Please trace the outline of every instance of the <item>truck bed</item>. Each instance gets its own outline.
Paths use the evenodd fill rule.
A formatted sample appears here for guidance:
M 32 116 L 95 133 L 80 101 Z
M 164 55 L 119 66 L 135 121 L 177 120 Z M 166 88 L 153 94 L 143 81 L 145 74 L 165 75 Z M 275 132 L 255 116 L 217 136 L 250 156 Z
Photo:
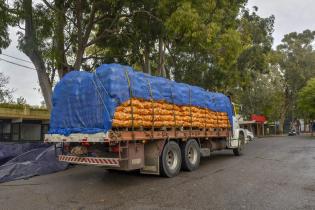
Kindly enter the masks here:
M 171 128 L 173 129 L 157 130 L 121 130 L 111 130 L 105 133 L 85 134 L 80 133 L 72 134 L 68 136 L 57 134 L 46 134 L 44 142 L 116 142 L 120 141 L 147 140 L 172 139 L 178 139 L 201 138 L 225 138 L 229 136 L 231 128 L 223 128 L 195 129 L 191 128 L 183 129 L 179 129 Z

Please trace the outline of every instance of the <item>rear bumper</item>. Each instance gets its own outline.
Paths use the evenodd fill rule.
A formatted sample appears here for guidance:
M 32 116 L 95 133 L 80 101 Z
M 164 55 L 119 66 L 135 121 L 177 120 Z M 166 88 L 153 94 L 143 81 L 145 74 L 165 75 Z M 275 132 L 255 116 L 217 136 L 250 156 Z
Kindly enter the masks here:
M 61 161 L 76 164 L 90 165 L 101 166 L 120 167 L 120 165 L 119 158 L 105 158 L 87 157 L 81 157 L 66 155 L 59 155 L 58 158 L 59 161 Z

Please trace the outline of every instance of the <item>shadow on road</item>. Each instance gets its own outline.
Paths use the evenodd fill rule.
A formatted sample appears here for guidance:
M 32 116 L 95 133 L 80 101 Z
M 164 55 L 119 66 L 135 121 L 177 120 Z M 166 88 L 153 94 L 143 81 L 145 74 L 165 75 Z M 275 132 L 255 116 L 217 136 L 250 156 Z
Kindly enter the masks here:
M 111 170 L 104 169 L 102 170 L 97 170 L 95 173 L 94 171 L 92 177 L 102 177 L 102 183 L 106 184 L 106 185 L 110 184 L 110 186 L 130 186 L 135 185 L 139 182 L 150 181 L 154 180 L 156 181 L 161 179 L 163 180 L 168 179 L 163 177 L 155 175 L 144 174 L 140 174 L 140 170 L 127 171 Z M 201 158 L 200 166 L 197 171 L 205 169 L 209 167 L 214 164 L 220 164 L 225 161 L 231 159 L 235 158 L 232 151 L 224 151 L 222 152 L 218 152 L 214 153 L 209 157 Z M 91 172 L 87 170 L 79 174 L 74 174 L 70 177 L 73 179 L 76 179 L 76 181 L 83 181 L 87 177 L 91 177 Z M 184 174 L 188 174 L 188 172 L 181 171 L 178 177 Z

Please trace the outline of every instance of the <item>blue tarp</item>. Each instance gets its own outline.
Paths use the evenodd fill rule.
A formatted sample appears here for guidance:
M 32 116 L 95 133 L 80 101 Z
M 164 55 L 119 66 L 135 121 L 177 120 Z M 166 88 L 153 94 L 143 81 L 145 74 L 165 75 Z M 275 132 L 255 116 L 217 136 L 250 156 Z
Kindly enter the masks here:
M 0 163 L 0 182 L 6 182 L 15 180 L 28 178 L 34 176 L 47 174 L 63 170 L 67 168 L 68 163 L 60 162 L 57 160 L 54 146 L 46 144 L 40 143 L 10 144 L 2 143 L 0 146 L 0 160 L 11 159 L 2 165 Z
M 50 146 L 50 145 L 42 143 L 12 143 L 0 142 L 0 165 L 1 165 L 13 158 L 27 151 L 38 148 L 46 148 Z
M 176 82 L 160 77 L 156 77 L 143 73 L 137 71 L 128 66 L 117 64 L 103 64 L 93 73 L 74 71 L 67 74 L 55 87 L 53 97 L 53 105 L 49 134 L 56 134 L 70 135 L 72 133 L 90 133 L 105 132 L 111 129 L 112 125 L 112 120 L 117 106 L 126 101 L 132 97 L 146 99 L 162 100 L 179 105 L 191 105 L 209 109 L 220 112 L 227 112 L 230 122 L 232 122 L 232 107 L 228 97 L 220 93 L 210 92 L 198 87 Z

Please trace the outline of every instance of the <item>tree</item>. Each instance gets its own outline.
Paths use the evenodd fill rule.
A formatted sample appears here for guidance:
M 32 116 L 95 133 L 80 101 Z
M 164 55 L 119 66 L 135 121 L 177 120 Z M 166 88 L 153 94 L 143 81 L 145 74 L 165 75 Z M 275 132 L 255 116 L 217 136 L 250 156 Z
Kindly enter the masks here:
M 201 5 L 185 3 L 177 10 L 173 13 L 166 23 L 172 41 L 169 47 L 172 60 L 171 67 L 176 80 L 198 85 L 210 90 L 214 90 L 229 93 L 238 92 L 246 86 L 251 87 L 252 76 L 264 71 L 268 63 L 267 57 L 272 45 L 272 37 L 274 17 L 262 18 L 256 14 L 257 8 L 253 13 L 243 7 L 247 1 L 235 1 L 232 3 L 228 1 L 220 1 L 220 3 L 212 1 L 208 1 Z
M 5 3 L 4 1 L 0 1 L 0 19 L 1 17 L 0 26 L 0 54 L 2 48 L 6 48 L 9 46 L 10 42 L 8 30 L 8 23 L 12 23 L 12 20 L 9 14 L 6 10 Z
M 101 57 L 101 62 L 117 62 L 132 65 L 154 75 L 166 76 L 177 81 L 198 85 L 208 89 L 227 92 L 239 84 L 241 71 L 245 75 L 246 70 L 259 71 L 267 65 L 265 61 L 267 52 L 271 50 L 272 40 L 271 36 L 273 25 L 273 17 L 265 18 L 260 18 L 255 12 L 251 13 L 243 8 L 246 1 L 231 2 L 227 1 L 148 1 L 145 0 L 129 3 L 130 21 L 121 22 L 121 33 L 103 40 L 97 44 L 97 48 L 91 49 L 91 55 L 101 48 L 97 57 Z M 245 59 L 250 54 L 251 58 Z
M 16 103 L 20 105 L 26 105 L 27 103 L 25 98 L 21 96 L 16 99 Z
M 240 19 L 239 30 L 241 32 L 242 42 L 243 45 L 246 46 L 238 58 L 237 64 L 237 68 L 240 73 L 240 78 L 242 78 L 242 83 L 240 83 L 240 87 L 241 87 L 246 91 L 250 90 L 258 77 L 262 74 L 268 74 L 269 68 L 269 58 L 273 41 L 272 32 L 273 34 L 274 19 L 274 15 L 266 18 L 262 18 L 257 15 L 258 8 L 254 7 L 253 13 L 246 9 L 242 10 L 242 18 Z M 271 77 L 274 75 L 270 75 Z
M 90 51 L 92 58 L 100 58 L 93 61 L 97 62 L 118 62 L 124 64 L 132 65 L 143 71 L 143 72 L 155 75 L 166 75 L 164 71 L 164 58 L 163 54 L 165 50 L 163 43 L 163 21 L 160 15 L 159 3 L 160 1 L 143 0 L 141 1 L 126 1 L 123 7 L 124 7 L 126 11 L 123 19 L 119 23 L 120 32 L 112 36 L 101 39 L 97 44 L 97 47 Z M 106 23 L 100 24 L 100 28 L 106 27 Z M 158 52 L 160 54 L 158 62 L 157 56 Z M 97 56 L 95 56 L 95 52 L 97 52 Z M 159 71 L 155 71 L 158 67 Z
M 252 114 L 262 114 L 266 116 L 269 121 L 276 121 L 280 118 L 279 113 L 283 104 L 282 81 L 282 77 L 279 71 L 272 69 L 266 74 L 259 73 L 256 78 L 253 82 L 252 88 L 248 91 L 243 91 L 239 92 L 240 100 L 243 107 L 242 115 L 249 116 Z
M 298 108 L 303 115 L 308 119 L 312 120 L 312 124 L 314 123 L 315 115 L 315 77 L 309 79 L 305 87 L 304 87 L 299 91 L 298 98 Z M 313 129 L 312 132 L 313 134 Z
M 93 45 L 101 39 L 119 31 L 116 24 L 124 15 L 121 6 L 122 2 L 87 0 L 70 1 L 56 0 L 51 1 L 45 0 L 34 2 L 31 0 L 16 0 L 7 4 L 5 0 L 0 0 L 0 7 L 4 14 L 4 18 L 0 25 L 1 34 L 0 35 L 5 40 L 0 43 L 0 48 L 6 48 L 10 41 L 7 34 L 8 25 L 19 27 L 19 49 L 28 56 L 36 68 L 40 87 L 48 109 L 51 109 L 51 101 L 52 89 L 56 68 L 61 79 L 67 72 L 74 70 L 79 70 L 84 63 L 89 61 L 83 57 L 87 48 Z M 106 22 L 106 27 L 100 28 L 94 33 L 99 24 Z
M 9 77 L 5 76 L 1 71 L 0 74 L 0 103 L 8 103 L 12 102 L 12 97 L 13 99 L 12 93 L 15 92 L 11 89 L 7 88 L 7 86 L 9 82 Z
M 244 5 L 246 1 L 215 1 L 191 2 L 183 1 L 167 19 L 165 25 L 168 37 L 167 48 L 170 54 L 169 59 L 171 61 L 169 65 L 175 80 L 201 86 L 208 89 L 225 91 L 227 85 L 234 79 L 232 69 L 236 62 L 239 55 L 242 50 L 241 38 L 240 33 L 237 29 L 238 22 L 237 17 L 241 9 Z M 169 4 L 167 7 L 171 7 Z
M 57 72 L 60 78 L 70 71 L 81 69 L 91 71 L 101 63 L 117 62 L 134 66 L 149 74 L 164 76 L 179 81 L 201 86 L 207 89 L 222 91 L 226 93 L 241 88 L 250 81 L 249 76 L 265 67 L 266 54 L 270 48 L 272 39 L 270 38 L 273 26 L 273 17 L 261 18 L 254 12 L 252 13 L 243 8 L 248 0 L 233 1 L 227 0 L 202 0 L 198 1 L 174 0 L 165 0 L 115 1 L 107 0 L 103 1 L 91 0 L 42 0 L 38 1 L 26 0 L 15 0 L 7 4 L 5 0 L 0 0 L 0 8 L 4 11 L 7 18 L 1 23 L 0 28 L 4 32 L 5 44 L 0 44 L 0 48 L 5 48 L 8 44 L 7 29 L 8 25 L 19 27 L 19 47 L 32 61 L 37 71 L 39 83 L 48 109 L 51 108 L 51 96 L 55 76 Z
M 298 116 L 297 101 L 298 93 L 306 84 L 307 80 L 315 75 L 315 52 L 313 48 L 314 41 L 315 35 L 315 31 L 306 30 L 301 33 L 292 32 L 284 36 L 281 44 L 277 46 L 277 50 L 273 53 L 272 57 L 273 61 L 271 62 L 272 66 L 280 71 L 283 78 L 283 85 L 281 89 L 283 94 L 283 100 L 284 102 L 280 111 L 280 130 L 283 131 L 283 127 L 286 116 L 293 119 Z

